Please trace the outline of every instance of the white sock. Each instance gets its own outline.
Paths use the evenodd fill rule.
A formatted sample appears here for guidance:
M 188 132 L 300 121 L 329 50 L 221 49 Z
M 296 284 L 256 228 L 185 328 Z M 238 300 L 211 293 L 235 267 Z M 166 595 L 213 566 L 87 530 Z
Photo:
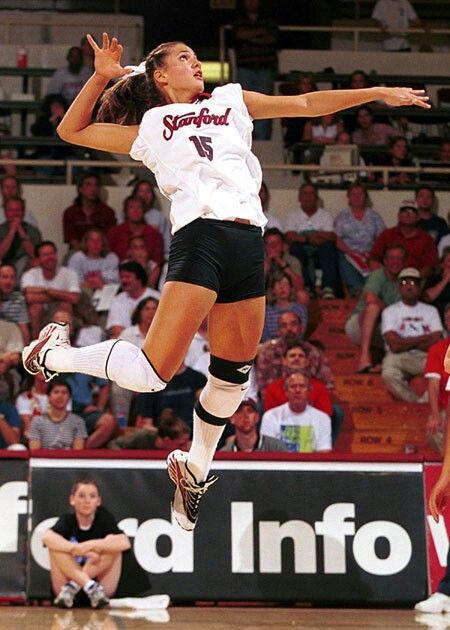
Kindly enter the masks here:
M 138 392 L 153 392 L 163 390 L 167 383 L 160 378 L 151 365 L 148 359 L 141 349 L 124 340 L 110 340 L 80 348 L 52 348 L 45 354 L 44 361 L 46 367 L 59 373 L 70 372 L 79 372 L 102 378 L 107 378 L 115 382 L 123 388 Z
M 188 468 L 192 471 L 198 482 L 203 481 L 207 478 L 216 449 L 225 427 L 225 425 L 215 425 L 207 423 L 200 419 L 194 411 L 193 434 L 193 438 L 191 447 L 188 454 Z
M 75 591 L 78 593 L 80 591 L 81 587 L 77 582 L 73 580 L 69 580 L 67 584 Z
M 88 593 L 91 590 L 97 585 L 97 582 L 94 580 L 92 579 L 88 581 L 83 587 L 84 592 Z

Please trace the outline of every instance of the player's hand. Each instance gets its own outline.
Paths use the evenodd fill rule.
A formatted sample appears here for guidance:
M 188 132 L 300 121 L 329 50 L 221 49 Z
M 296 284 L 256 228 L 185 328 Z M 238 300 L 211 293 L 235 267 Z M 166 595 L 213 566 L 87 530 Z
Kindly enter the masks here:
M 89 552 L 93 551 L 95 546 L 96 542 L 95 540 L 89 540 L 75 545 L 71 552 L 72 556 L 86 556 Z
M 117 38 L 113 37 L 110 41 L 108 34 L 103 32 L 102 47 L 100 48 L 94 39 L 90 34 L 85 35 L 94 52 L 95 56 L 94 62 L 96 75 L 97 74 L 109 80 L 121 77 L 133 71 L 130 68 L 126 69 L 120 64 L 123 51 L 123 46 L 119 44 Z
M 432 106 L 429 103 L 429 97 L 426 95 L 425 90 L 417 90 L 410 88 L 385 88 L 385 93 L 384 100 L 386 104 L 393 107 L 402 106 L 416 106 L 428 109 Z
M 429 509 L 435 521 L 438 522 L 439 520 L 439 515 L 445 508 L 449 498 L 450 494 L 450 479 L 447 477 L 440 477 L 433 489 L 429 501 Z

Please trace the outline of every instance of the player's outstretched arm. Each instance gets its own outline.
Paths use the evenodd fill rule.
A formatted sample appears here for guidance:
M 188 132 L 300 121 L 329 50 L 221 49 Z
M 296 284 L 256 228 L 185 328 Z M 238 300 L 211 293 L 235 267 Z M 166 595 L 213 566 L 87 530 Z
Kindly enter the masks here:
M 418 106 L 426 109 L 430 108 L 429 99 L 424 90 L 416 90 L 409 88 L 372 87 L 361 89 L 335 90 L 327 90 L 292 96 L 270 96 L 255 92 L 244 91 L 244 100 L 251 116 L 256 119 L 286 117 L 314 117 L 334 113 L 348 108 L 362 105 L 377 100 L 382 100 L 390 107 L 405 106 Z
M 120 63 L 123 51 L 123 47 L 114 36 L 110 41 L 108 34 L 104 33 L 101 49 L 89 33 L 87 38 L 95 53 L 95 71 L 74 100 L 57 129 L 58 135 L 64 140 L 71 143 L 96 149 L 120 153 L 128 153 L 137 135 L 138 125 L 127 126 L 105 123 L 92 123 L 92 113 L 98 99 L 110 81 L 128 74 L 132 70 L 123 68 Z

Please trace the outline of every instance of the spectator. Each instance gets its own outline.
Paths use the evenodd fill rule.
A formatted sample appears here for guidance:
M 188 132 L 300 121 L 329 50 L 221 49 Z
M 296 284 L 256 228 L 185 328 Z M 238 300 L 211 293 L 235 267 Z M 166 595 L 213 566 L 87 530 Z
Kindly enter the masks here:
M 201 392 L 207 381 L 205 375 L 190 368 L 188 368 L 183 362 L 174 376 L 169 382 L 164 390 L 153 393 L 142 393 L 137 396 L 135 407 L 137 422 L 147 421 L 157 425 L 157 419 L 165 409 L 169 408 L 187 424 L 191 430 L 192 428 L 194 406 Z
M 438 161 L 445 162 L 450 162 L 450 140 L 443 140 L 440 145 L 439 150 L 438 157 Z
M 74 204 L 65 209 L 63 215 L 63 224 L 64 240 L 69 246 L 70 253 L 79 250 L 83 236 L 91 228 L 98 228 L 106 232 L 111 227 L 116 224 L 116 218 L 114 210 L 102 202 L 100 198 L 100 177 L 96 174 L 87 172 L 82 175 L 77 186 L 77 196 L 74 201 Z
M 382 267 L 371 272 L 366 281 L 362 293 L 356 306 L 346 323 L 345 328 L 346 333 L 354 343 L 360 347 L 360 353 L 358 373 L 378 372 L 380 367 L 373 363 L 371 351 L 372 346 L 382 347 L 383 343 L 381 337 L 379 326 L 380 317 L 384 308 L 398 301 L 400 297 L 397 278 L 404 265 L 407 252 L 403 245 L 390 244 L 385 248 Z
M 406 138 L 402 137 L 393 137 L 389 143 L 389 154 L 384 158 L 382 163 L 384 166 L 407 167 L 411 167 L 415 166 L 414 162 L 409 158 L 409 147 Z M 412 184 L 415 179 L 415 174 L 402 171 L 391 171 L 389 174 L 389 184 L 402 185 Z M 380 176 L 380 180 L 382 180 L 382 176 Z
M 277 51 L 278 27 L 274 20 L 262 16 L 260 0 L 242 0 L 242 15 L 233 23 L 233 31 L 236 60 L 236 81 L 242 85 L 243 89 L 260 92 L 273 95 L 275 75 L 278 66 Z M 257 140 L 270 140 L 271 134 L 271 120 L 257 120 L 253 122 L 254 127 L 253 138 Z
M 237 410 L 230 418 L 230 422 L 234 429 L 235 433 L 228 440 L 225 446 L 219 449 L 223 451 L 246 452 L 282 452 L 288 450 L 285 444 L 279 439 L 265 435 L 260 434 L 258 427 L 260 420 L 260 415 L 256 403 L 250 399 L 244 399 L 240 404 Z
M 146 297 L 139 302 L 133 312 L 131 319 L 131 326 L 124 329 L 119 335 L 119 339 L 123 339 L 131 343 L 140 348 L 143 346 L 144 340 L 151 323 L 156 313 L 158 305 L 158 300 L 153 297 Z M 111 382 L 111 407 L 116 416 L 120 413 L 125 415 L 128 420 L 134 395 L 130 390 L 119 387 L 116 383 Z
M 80 450 L 84 448 L 84 443 L 87 433 L 83 419 L 79 416 L 66 410 L 71 396 L 71 389 L 66 381 L 55 379 L 48 385 L 48 404 L 47 411 L 40 416 L 32 418 L 29 430 L 29 450 L 43 449 L 69 449 Z
M 332 447 L 331 436 L 331 421 L 329 416 L 308 404 L 309 378 L 303 373 L 294 373 L 287 377 L 285 385 L 288 402 L 264 413 L 261 423 L 261 434 L 280 439 L 287 447 L 289 451 L 294 452 L 305 453 L 330 451 Z
M 447 385 L 449 377 L 444 368 L 444 359 L 447 351 L 450 345 L 450 304 L 447 304 L 444 314 L 443 319 L 445 327 L 445 338 L 438 341 L 429 347 L 426 361 L 424 369 L 424 375 L 427 380 L 428 399 L 430 410 L 426 425 L 427 441 L 428 445 L 442 455 L 444 450 L 444 438 L 448 425 L 450 409 L 448 404 L 449 400 L 449 393 L 447 390 Z
M 39 229 L 24 220 L 25 210 L 25 202 L 20 197 L 10 197 L 5 200 L 4 206 L 6 221 L 0 224 L 0 258 L 3 264 L 12 264 L 16 269 L 18 278 L 30 264 L 35 256 L 35 248 L 41 241 L 41 235 Z
M 264 342 L 277 336 L 278 328 L 278 319 L 281 313 L 291 311 L 297 314 L 301 320 L 303 329 L 306 330 L 307 324 L 307 308 L 296 300 L 297 293 L 290 275 L 284 272 L 278 275 L 273 275 L 271 282 L 268 288 L 267 296 L 268 302 L 266 306 L 265 321 L 261 341 Z
M 0 400 L 0 449 L 6 449 L 13 445 L 20 444 L 22 423 L 16 409 L 13 404 Z
M 124 201 L 123 208 L 124 222 L 109 229 L 107 235 L 110 248 L 119 258 L 121 262 L 126 258 L 129 246 L 130 239 L 134 236 L 142 236 L 145 241 L 149 258 L 153 260 L 160 266 L 163 261 L 163 240 L 161 235 L 157 229 L 146 223 L 144 218 L 145 206 L 141 197 L 136 197 L 128 196 Z
M 409 386 L 408 381 L 413 377 L 423 373 L 428 349 L 441 338 L 443 329 L 437 309 L 418 300 L 421 283 L 421 277 L 419 271 L 414 268 L 404 268 L 398 276 L 400 301 L 387 307 L 382 314 L 382 334 L 386 344 L 386 352 L 382 365 L 382 376 L 387 388 L 395 398 L 409 402 L 425 402 Z
M 273 283 L 273 279 L 281 274 L 285 274 L 289 276 L 297 295 L 297 300 L 303 304 L 308 304 L 308 294 L 303 289 L 304 285 L 299 260 L 288 253 L 288 247 L 283 234 L 278 228 L 268 228 L 264 234 L 264 250 L 265 254 L 264 263 L 264 267 L 266 286 L 267 287 Z
M 0 371 L 4 372 L 8 368 L 18 366 L 21 360 L 21 355 L 24 345 L 21 330 L 17 324 L 0 319 L 0 356 L 1 366 Z
M 70 258 L 67 266 L 77 274 L 82 289 L 87 290 L 90 295 L 97 289 L 101 289 L 105 284 L 118 284 L 119 280 L 118 268 L 119 262 L 117 255 L 109 251 L 108 243 L 104 231 L 97 228 L 91 228 L 84 235 L 81 241 L 80 250 L 74 253 Z
M 29 433 L 29 429 L 31 422 L 34 417 L 41 416 L 47 412 L 48 404 L 48 385 L 42 372 L 38 372 L 33 378 L 32 386 L 25 389 L 16 397 L 15 406 L 18 413 L 22 424 L 22 433 L 24 438 L 28 441 Z M 69 401 L 67 410 L 71 412 L 71 401 Z
M 265 232 L 271 229 L 275 228 L 282 232 L 282 226 L 280 220 L 274 215 L 269 211 L 270 193 L 267 184 L 262 180 L 259 195 L 261 201 L 262 209 L 264 213 L 267 220 L 267 223 L 265 227 Z
M 52 309 L 61 308 L 71 311 L 73 306 L 78 303 L 80 296 L 80 289 L 77 274 L 67 267 L 58 265 L 57 249 L 54 243 L 50 241 L 43 241 L 37 248 L 36 252 L 38 265 L 24 273 L 21 280 L 21 287 L 28 305 L 31 327 L 31 337 L 36 339 L 43 324 L 44 319 Z
M 72 411 L 83 419 L 88 434 L 85 444 L 85 448 L 92 449 L 104 447 L 112 437 L 117 427 L 116 420 L 109 409 L 110 384 L 108 380 L 78 372 L 65 373 L 65 379 L 71 390 Z M 59 309 L 53 313 L 53 320 L 68 324 L 70 337 L 72 345 L 76 333 L 73 322 L 73 316 L 71 312 L 63 309 Z
M 76 347 L 83 347 L 95 344 L 105 339 L 105 332 L 99 321 L 99 315 L 92 304 L 84 303 L 78 303 L 74 310 L 76 326 L 74 345 Z
M 365 71 L 360 69 L 355 69 L 350 76 L 350 79 L 348 87 L 351 89 L 362 89 L 367 88 L 371 86 L 371 82 L 368 75 Z
M 436 198 L 434 190 L 429 186 L 421 185 L 416 189 L 415 200 L 418 210 L 418 215 L 419 219 L 417 225 L 432 237 L 438 247 L 442 238 L 449 234 L 448 224 L 443 218 L 438 216 L 434 212 L 436 204 Z
M 334 231 L 332 214 L 318 206 L 319 199 L 316 187 L 310 183 L 305 183 L 300 186 L 298 198 L 301 206 L 296 210 L 289 213 L 286 222 L 286 237 L 290 245 L 290 253 L 298 258 L 302 266 L 302 270 L 306 286 L 313 292 L 316 285 L 317 270 L 321 269 L 321 297 L 326 298 L 334 298 L 338 292 L 337 258 L 336 247 L 336 235 Z
M 347 194 L 349 207 L 339 212 L 334 221 L 334 230 L 337 236 L 336 243 L 338 251 L 339 271 L 344 285 L 352 297 L 356 296 L 361 290 L 369 273 L 368 260 L 370 251 L 376 238 L 385 228 L 384 222 L 379 213 L 370 208 L 367 190 L 361 183 L 356 182 L 349 187 Z
M 295 339 L 300 340 L 303 333 L 303 329 L 301 321 L 297 314 L 288 311 L 280 315 L 278 322 L 278 338 L 270 340 L 261 345 L 258 351 L 256 362 L 256 379 L 259 392 L 263 399 L 267 387 L 272 381 L 283 376 L 283 358 L 287 344 Z M 308 359 L 307 368 L 311 376 L 325 383 L 328 389 L 332 389 L 334 385 L 334 379 L 326 358 L 324 354 L 320 349 L 308 342 L 303 342 L 308 350 Z
M 378 0 L 372 12 L 372 18 L 377 21 L 383 33 L 388 33 L 383 42 L 383 47 L 385 51 L 394 52 L 407 52 L 411 50 L 410 44 L 405 33 L 397 32 L 390 33 L 390 30 L 407 29 L 411 26 L 413 26 L 427 30 L 426 26 L 417 15 L 409 0 Z
M 371 270 L 381 267 L 383 254 L 387 246 L 391 244 L 400 244 L 404 246 L 407 252 L 407 257 L 405 261 L 405 266 L 412 266 L 419 269 L 422 277 L 426 278 L 437 264 L 437 253 L 434 241 L 429 235 L 417 226 L 418 218 L 418 211 L 414 202 L 408 201 L 403 201 L 398 212 L 398 223 L 395 227 L 385 229 L 377 238 L 370 253 L 369 262 L 369 266 Z
M 358 128 L 352 134 L 352 140 L 354 144 L 360 145 L 387 145 L 389 138 L 401 136 L 400 132 L 389 125 L 385 123 L 375 122 L 372 109 L 368 105 L 363 105 L 357 109 L 357 120 Z
M 305 122 L 302 141 L 307 142 L 309 141 L 315 144 L 321 144 L 325 145 L 330 144 L 335 144 L 338 135 L 343 129 L 342 122 L 336 119 L 335 114 L 328 114 L 316 119 L 311 119 Z
M 151 259 L 149 255 L 145 240 L 143 236 L 132 236 L 129 241 L 127 261 L 134 261 L 140 264 L 146 272 L 148 277 L 147 284 L 150 288 L 158 289 L 158 283 L 161 276 L 161 266 Z
M 145 419 L 138 419 L 136 425 L 136 429 L 129 432 L 125 435 L 117 437 L 108 444 L 108 448 L 115 449 L 143 449 L 171 451 L 178 448 L 183 449 L 189 448 L 190 444 L 190 427 L 170 409 L 164 409 L 157 421 L 157 429 L 153 426 Z
M 30 130 L 32 135 L 37 137 L 58 138 L 56 129 L 64 116 L 68 108 L 67 100 L 59 94 L 48 94 L 42 102 L 40 115 L 37 116 L 36 120 L 31 126 Z M 70 158 L 82 158 L 83 153 L 81 149 L 64 144 L 63 146 L 59 145 L 54 146 L 50 145 L 37 147 L 33 155 L 33 159 L 47 159 L 64 160 Z M 43 167 L 38 167 L 39 170 L 50 175 L 55 174 L 60 174 L 61 167 L 56 167 L 47 166 Z
M 8 198 L 22 198 L 21 188 L 17 178 L 11 175 L 7 175 L 1 180 L 0 187 L 0 192 L 2 197 L 0 207 L 0 224 L 6 221 L 6 218 L 4 209 L 5 203 Z M 29 208 L 25 208 L 25 213 L 24 220 L 29 223 L 37 227 L 37 222 L 32 212 Z
M 147 275 L 141 265 L 132 261 L 121 263 L 119 267 L 119 276 L 121 288 L 121 292 L 113 298 L 108 314 L 106 325 L 106 330 L 109 330 L 111 338 L 117 338 L 123 330 L 131 325 L 131 317 L 135 308 L 141 300 L 147 297 L 152 297 L 159 301 L 160 295 L 158 291 L 147 287 Z
M 83 65 L 83 52 L 81 48 L 77 46 L 73 46 L 69 50 L 66 57 L 68 63 L 66 67 L 60 68 L 56 70 L 50 79 L 48 86 L 47 93 L 53 95 L 57 94 L 61 96 L 69 103 L 71 103 L 92 74 L 92 68 Z
M 108 510 L 101 505 L 101 496 L 98 484 L 93 479 L 83 479 L 74 483 L 68 500 L 74 512 L 63 514 L 54 525 L 43 534 L 42 542 L 49 549 L 50 561 L 50 573 L 53 591 L 56 595 L 54 605 L 63 608 L 72 608 L 77 594 L 82 588 L 88 597 L 92 608 L 102 608 L 109 603 L 108 597 L 114 595 L 120 578 L 122 563 L 122 554 L 130 548 L 130 540 L 118 527 L 114 518 Z
M 283 358 L 283 376 L 275 380 L 266 387 L 263 401 L 264 411 L 274 408 L 287 402 L 287 396 L 285 386 L 286 377 L 293 373 L 299 372 L 307 374 L 307 369 L 309 349 L 306 343 L 298 340 L 294 340 L 287 344 Z M 308 403 L 330 416 L 333 414 L 330 395 L 325 385 L 319 380 L 313 377 L 309 379 Z
M 17 275 L 14 265 L 0 264 L 0 318 L 17 324 L 21 331 L 24 345 L 28 344 L 30 340 L 29 321 L 26 302 L 22 293 L 16 289 L 17 283 Z
M 431 304 L 437 308 L 442 319 L 443 319 L 446 306 L 450 301 L 450 288 L 449 284 L 450 278 L 450 246 L 444 250 L 438 267 L 439 268 L 427 278 L 423 297 L 425 301 Z
M 164 258 L 168 259 L 171 238 L 170 225 L 162 211 L 156 206 L 155 199 L 155 194 L 153 186 L 149 180 L 141 179 L 134 184 L 131 196 L 141 198 L 145 205 L 145 211 L 144 218 L 146 223 L 157 229 L 163 238 L 164 248 Z

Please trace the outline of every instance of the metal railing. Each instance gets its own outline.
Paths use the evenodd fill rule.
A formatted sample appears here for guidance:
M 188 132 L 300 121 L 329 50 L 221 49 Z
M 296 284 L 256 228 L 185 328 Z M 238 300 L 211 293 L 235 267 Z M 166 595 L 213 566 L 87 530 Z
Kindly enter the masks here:
M 449 189 L 450 187 L 450 167 L 411 167 L 360 165 L 354 166 L 323 166 L 319 164 L 300 164 L 290 163 L 288 164 L 262 164 L 263 171 L 278 171 L 325 174 L 354 173 L 381 173 L 381 185 L 386 189 L 389 184 L 389 175 L 400 171 L 405 173 L 423 175 L 432 174 L 447 175 L 449 179 Z M 74 169 L 81 168 L 85 170 L 100 168 L 127 169 L 143 169 L 142 163 L 131 160 L 65 160 L 1 159 L 0 165 L 15 165 L 19 167 L 36 167 L 43 166 L 62 167 L 66 168 L 65 183 L 71 186 L 74 182 Z
M 372 33 L 382 35 L 383 31 L 379 27 L 361 26 L 298 26 L 280 25 L 279 30 L 284 32 L 325 33 L 349 33 L 352 35 L 353 51 L 359 51 L 359 47 L 361 34 Z M 230 24 L 220 26 L 219 33 L 219 58 L 221 70 L 221 83 L 224 83 L 225 77 L 225 64 L 227 60 L 226 48 L 226 31 L 229 31 L 234 27 Z M 389 34 L 393 33 L 406 34 L 424 34 L 424 30 L 417 28 L 405 28 L 400 29 L 389 29 Z M 446 28 L 430 28 L 427 35 L 450 35 L 450 29 Z

